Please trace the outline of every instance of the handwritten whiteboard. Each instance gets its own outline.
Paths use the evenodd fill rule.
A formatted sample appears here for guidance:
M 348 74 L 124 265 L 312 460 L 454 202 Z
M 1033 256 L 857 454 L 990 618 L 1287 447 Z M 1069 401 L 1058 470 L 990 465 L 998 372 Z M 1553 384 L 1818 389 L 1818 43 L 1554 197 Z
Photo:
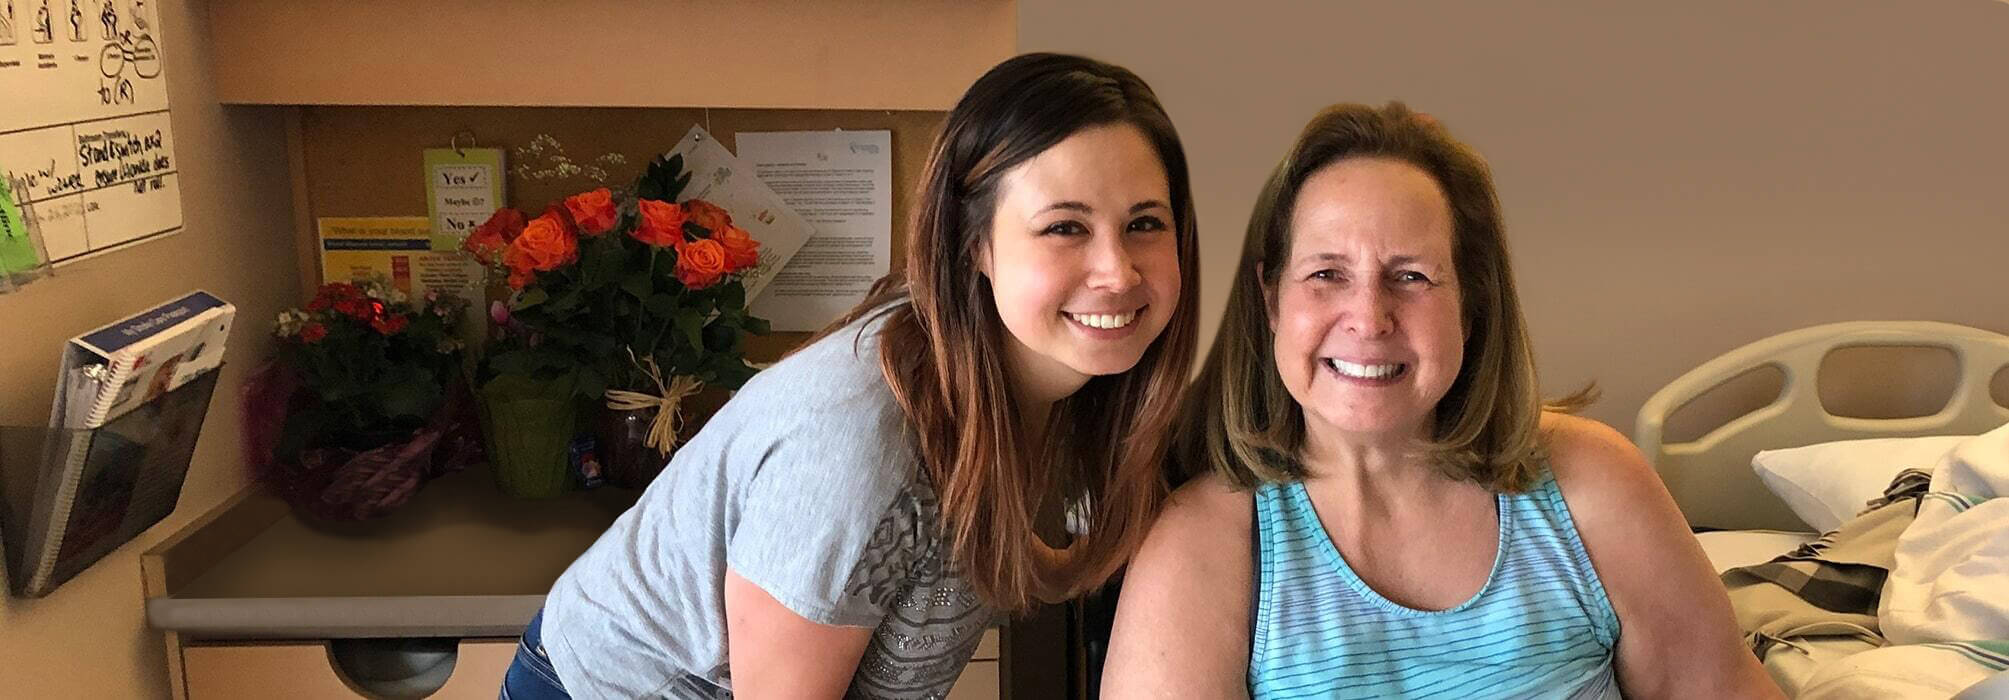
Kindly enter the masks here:
M 58 264 L 179 232 L 183 222 L 158 24 L 157 0 L 0 0 L 0 109 L 0 167 L 26 218 L 38 224 L 50 260 Z

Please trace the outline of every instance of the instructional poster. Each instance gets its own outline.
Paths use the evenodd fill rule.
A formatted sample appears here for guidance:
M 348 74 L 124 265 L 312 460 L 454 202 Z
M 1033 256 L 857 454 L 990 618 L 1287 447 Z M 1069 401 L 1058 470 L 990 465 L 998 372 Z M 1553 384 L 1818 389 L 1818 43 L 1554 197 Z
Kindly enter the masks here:
M 23 217 L 37 221 L 50 262 L 61 264 L 99 252 L 173 234 L 182 228 L 182 216 L 157 11 L 158 0 L 0 0 L 0 131 L 0 166 Z
M 414 296 L 421 296 L 428 290 L 454 293 L 464 298 L 474 298 L 483 280 L 484 269 L 469 255 L 458 250 L 440 251 L 432 249 L 432 222 L 426 217 L 322 217 L 317 220 L 324 282 L 342 282 L 368 276 L 383 276 L 394 287 Z

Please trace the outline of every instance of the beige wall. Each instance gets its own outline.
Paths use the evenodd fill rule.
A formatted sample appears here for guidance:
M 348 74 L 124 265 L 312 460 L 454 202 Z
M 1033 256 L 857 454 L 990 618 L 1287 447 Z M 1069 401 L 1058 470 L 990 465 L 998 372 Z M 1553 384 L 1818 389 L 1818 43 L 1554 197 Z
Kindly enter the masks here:
M 1581 0 L 1550 2 L 1201 2 L 1021 0 L 1020 49 L 1080 52 L 1127 65 L 1155 85 L 1189 148 L 1202 229 L 1204 333 L 1212 338 L 1252 200 L 1265 176 L 1315 109 L 1332 102 L 1403 100 L 1438 117 L 1490 158 L 1507 215 L 1511 245 L 1546 391 L 1559 393 L 1596 379 L 1606 396 L 1588 414 L 1631 432 L 1634 414 L 1650 393 L 1688 368 L 1753 339 L 1812 324 L 1859 319 L 1939 319 L 2009 333 L 2009 89 L 2009 4 L 1984 0 L 1840 0 L 1640 2 Z
M 91 698 L 166 697 L 165 660 L 159 635 L 145 628 L 137 553 L 241 487 L 246 479 L 236 451 L 238 430 L 234 397 L 244 373 L 270 349 L 265 336 L 274 313 L 299 297 L 298 272 L 293 264 L 288 170 L 281 115 L 268 108 L 222 108 L 216 101 L 206 55 L 206 22 L 200 3 L 158 2 L 183 197 L 183 233 L 60 268 L 57 275 L 0 298 L 0 422 L 33 426 L 46 422 L 62 343 L 73 335 L 194 288 L 206 289 L 237 305 L 239 318 L 227 361 L 178 509 L 168 520 L 117 551 L 43 599 L 0 601 L 0 695 L 12 698 Z

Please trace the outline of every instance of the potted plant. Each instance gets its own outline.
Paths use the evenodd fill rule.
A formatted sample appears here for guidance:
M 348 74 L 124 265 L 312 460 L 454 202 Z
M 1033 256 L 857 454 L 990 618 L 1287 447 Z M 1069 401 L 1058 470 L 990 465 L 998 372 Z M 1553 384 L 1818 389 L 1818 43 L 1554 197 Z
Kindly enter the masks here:
M 491 305 L 494 334 L 480 368 L 480 392 L 497 473 L 506 490 L 526 498 L 558 495 L 566 486 L 566 452 L 576 417 L 571 405 L 583 406 L 594 429 L 600 463 L 613 483 L 630 488 L 645 487 L 667 460 L 676 439 L 681 402 L 706 385 L 735 390 L 756 371 L 743 360 L 742 335 L 766 333 L 767 323 L 748 314 L 742 276 L 759 264 L 759 244 L 720 207 L 700 200 L 675 201 L 690 176 L 681 172 L 681 157 L 654 160 L 629 192 L 600 188 L 569 196 L 532 219 L 516 209 L 501 209 L 467 238 L 465 248 L 507 282 L 509 299 Z
M 250 378 L 246 391 L 247 446 L 254 479 L 298 509 L 323 520 L 359 520 L 381 516 L 405 502 L 425 481 L 481 459 L 481 448 L 463 378 L 463 344 L 453 331 L 469 304 L 455 295 L 431 292 L 414 300 L 379 277 L 323 285 L 304 309 L 282 311 L 276 323 L 277 358 Z

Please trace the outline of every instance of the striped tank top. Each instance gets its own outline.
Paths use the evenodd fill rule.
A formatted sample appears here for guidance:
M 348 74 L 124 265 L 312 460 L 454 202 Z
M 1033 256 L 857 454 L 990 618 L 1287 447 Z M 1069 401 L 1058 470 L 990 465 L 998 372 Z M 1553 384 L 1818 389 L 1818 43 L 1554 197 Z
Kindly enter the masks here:
M 1448 610 L 1428 611 L 1404 607 L 1374 592 L 1349 566 L 1326 533 L 1302 483 L 1266 484 L 1255 490 L 1256 578 L 1249 678 L 1252 699 L 1384 697 L 1471 697 L 1618 698 L 1612 663 L 1619 627 L 1617 617 L 1595 572 L 1552 475 L 1545 470 L 1534 488 L 1525 493 L 1497 495 L 1499 530 L 1496 560 L 1487 581 L 1474 597 Z

